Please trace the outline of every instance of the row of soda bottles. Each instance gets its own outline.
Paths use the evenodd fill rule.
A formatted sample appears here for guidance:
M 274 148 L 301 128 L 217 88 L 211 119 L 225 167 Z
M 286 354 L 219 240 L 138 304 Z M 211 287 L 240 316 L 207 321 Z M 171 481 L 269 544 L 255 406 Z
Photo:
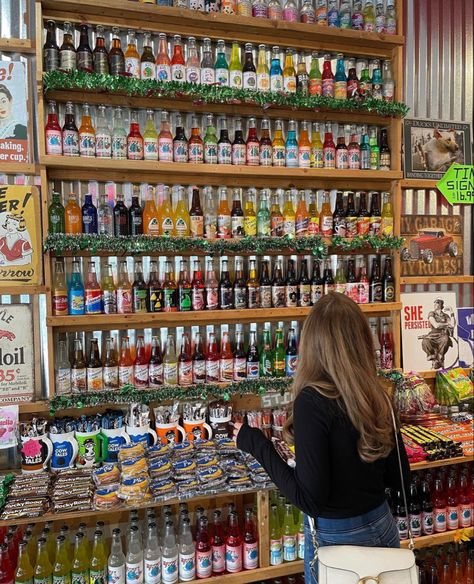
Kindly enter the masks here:
M 224 40 L 217 40 L 214 57 L 211 38 L 205 38 L 200 48 L 194 37 L 189 37 L 184 47 L 181 35 L 173 35 L 172 55 L 170 59 L 166 33 L 160 33 L 156 58 L 153 49 L 152 35 L 144 32 L 142 56 L 138 51 L 136 33 L 132 30 L 128 30 L 128 45 L 126 51 L 122 51 L 118 28 L 113 28 L 112 45 L 109 52 L 106 47 L 104 27 L 96 26 L 96 45 L 93 52 L 89 44 L 89 27 L 84 24 L 80 26 L 80 39 L 78 47 L 74 47 L 73 29 L 71 23 L 64 23 L 63 43 L 60 48 L 56 41 L 56 23 L 50 19 L 46 24 L 47 30 L 46 41 L 43 48 L 45 71 L 57 70 L 94 72 L 100 74 L 125 75 L 138 79 L 183 82 L 208 85 L 215 84 L 236 89 L 293 93 L 300 92 L 304 95 L 322 95 L 339 99 L 372 97 L 393 102 L 394 84 L 390 60 L 383 61 L 383 68 L 379 59 L 358 59 L 338 53 L 335 75 L 332 69 L 331 54 L 324 55 L 323 71 L 321 73 L 318 52 L 311 52 L 311 61 L 305 52 L 300 53 L 295 64 L 295 50 L 287 47 L 282 67 L 281 48 L 275 44 L 272 49 L 269 62 L 266 44 L 258 44 L 257 67 L 254 61 L 254 49 L 252 43 L 245 43 L 243 63 L 240 43 L 233 41 L 229 61 Z
M 24 532 L 20 527 L 9 528 L 0 551 L 0 583 L 33 584 L 103 584 L 110 582 L 117 584 L 170 584 L 255 569 L 259 564 L 258 538 L 255 515 L 251 507 L 246 509 L 243 526 L 233 503 L 227 505 L 225 517 L 220 509 L 214 510 L 210 519 L 211 511 L 198 506 L 192 513 L 186 503 L 180 503 L 176 515 L 170 505 L 164 505 L 160 514 L 154 509 L 149 509 L 141 521 L 137 511 L 131 511 L 129 521 L 123 533 L 119 526 L 112 529 L 101 521 L 97 522 L 91 542 L 86 524 L 81 522 L 72 540 L 71 531 L 67 525 L 62 526 L 57 537 L 53 532 L 53 525 L 47 523 L 40 532 L 34 524 L 29 524 Z M 288 505 L 286 524 L 291 520 L 293 530 L 295 511 Z
M 336 144 L 333 137 L 332 122 L 327 122 L 323 142 L 320 133 L 320 125 L 316 122 L 311 133 L 311 124 L 305 120 L 301 122 L 298 135 L 296 120 L 289 120 L 285 140 L 283 120 L 276 120 L 272 140 L 270 119 L 262 119 L 259 139 L 256 118 L 248 117 L 246 140 L 243 133 L 241 117 L 233 120 L 234 136 L 231 140 L 226 116 L 219 117 L 220 135 L 218 139 L 212 114 L 205 114 L 205 124 L 199 123 L 197 115 L 192 115 L 189 140 L 186 135 L 187 130 L 181 114 L 176 114 L 175 136 L 172 135 L 169 112 L 161 110 L 160 132 L 156 128 L 154 110 L 146 110 L 146 119 L 142 135 L 139 120 L 139 112 L 131 110 L 129 131 L 125 130 L 122 109 L 118 107 L 113 109 L 113 126 L 111 130 L 105 105 L 98 106 L 94 128 L 90 105 L 83 104 L 81 123 L 78 129 L 75 120 L 75 105 L 67 101 L 64 117 L 64 123 L 61 129 L 55 101 L 49 101 L 48 106 L 48 116 L 45 128 L 46 154 L 73 156 L 201 164 L 211 164 L 301 168 L 324 168 L 344 170 L 390 170 L 391 154 L 385 129 L 380 131 L 380 142 L 375 127 L 360 136 L 356 126 L 351 126 L 350 140 L 347 145 L 343 126 L 340 126 Z M 201 125 L 206 125 L 206 134 L 201 138 Z
M 280 325 L 275 329 L 272 342 L 272 331 L 266 327 L 259 331 L 252 327 L 248 334 L 248 344 L 244 331 L 236 328 L 234 337 L 228 330 L 222 330 L 219 344 L 215 330 L 208 330 L 205 342 L 199 329 L 192 334 L 176 332 L 176 336 L 168 331 L 163 350 L 161 336 L 151 336 L 151 344 L 145 343 L 145 335 L 137 334 L 135 346 L 131 345 L 129 336 L 119 337 L 120 351 L 117 355 L 115 336 L 95 335 L 89 339 L 89 358 L 85 358 L 83 347 L 87 341 L 76 334 L 71 348 L 63 338 L 59 340 L 55 365 L 56 379 L 56 392 L 63 394 L 82 391 L 113 390 L 130 383 L 140 388 L 151 388 L 176 385 L 187 386 L 193 384 L 228 382 L 262 378 L 294 376 L 298 362 L 297 333 L 295 327 L 291 326 L 286 330 Z M 393 339 L 389 323 L 385 319 L 381 324 L 379 336 L 378 321 L 372 320 L 370 324 L 377 368 L 389 369 L 393 368 Z M 179 354 L 175 349 L 178 338 L 180 338 Z M 100 343 L 103 348 L 101 357 Z
M 415 552 L 417 556 L 417 563 L 419 571 L 419 584 L 474 584 L 474 548 L 471 541 L 470 543 L 463 542 L 441 546 L 431 547 Z
M 144 234 L 153 236 L 200 237 L 224 239 L 247 237 L 299 237 L 317 235 L 328 237 L 336 236 L 350 238 L 367 235 L 380 236 L 393 236 L 393 210 L 390 193 L 370 192 L 370 208 L 368 204 L 368 194 L 364 191 L 358 193 L 337 191 L 333 212 L 330 191 L 323 191 L 321 208 L 318 208 L 318 193 L 302 190 L 298 192 L 296 209 L 294 203 L 295 196 L 292 190 L 276 189 L 273 193 L 268 189 L 260 190 L 258 210 L 256 189 L 247 189 L 242 206 L 242 190 L 236 187 L 232 192 L 232 207 L 228 206 L 228 188 L 220 187 L 218 203 L 212 186 L 203 188 L 204 204 L 203 206 L 199 189 L 193 187 L 191 202 L 189 202 L 189 192 L 182 186 L 177 187 L 177 199 L 174 206 L 172 192 L 165 185 L 157 197 L 153 187 L 148 187 L 145 196 L 141 199 L 138 187 L 134 187 L 130 205 L 126 205 L 123 194 L 116 192 L 114 200 L 105 192 L 94 198 L 92 194 L 86 193 L 81 207 L 76 193 L 70 191 L 65 207 L 60 192 L 53 192 L 51 203 L 48 210 L 49 234 L 94 234 L 116 236 L 132 236 Z M 280 204 L 284 194 L 283 209 Z
M 400 539 L 404 540 L 408 539 L 408 524 L 410 526 L 413 536 L 416 537 L 471 527 L 474 523 L 474 480 L 473 469 L 472 465 L 445 466 L 434 472 L 430 470 L 424 473 L 416 473 L 411 483 L 406 510 L 401 491 L 393 493 L 387 492 L 399 531 Z
M 138 0 L 142 3 L 155 4 L 162 6 L 171 6 L 206 12 L 221 12 L 226 14 L 285 21 L 306 23 L 345 29 L 361 30 L 392 35 L 396 34 L 397 20 L 395 0 L 320 0 L 246 0 Z
M 287 259 L 286 278 L 283 271 L 283 260 L 275 259 L 273 267 L 273 277 L 270 277 L 270 259 L 264 259 L 261 263 L 261 271 L 259 276 L 256 259 L 250 259 L 248 272 L 246 277 L 243 258 L 236 258 L 234 276 L 230 275 L 228 259 L 221 259 L 221 275 L 218 281 L 212 260 L 208 259 L 206 276 L 204 277 L 199 258 L 194 260 L 192 277 L 189 276 L 188 261 L 184 259 L 180 260 L 179 278 L 175 280 L 175 269 L 171 261 L 166 260 L 161 281 L 156 260 L 151 260 L 148 281 L 144 278 L 141 260 L 135 260 L 133 282 L 129 278 L 127 261 L 121 259 L 116 279 L 112 263 L 108 263 L 102 271 L 101 283 L 98 278 L 95 261 L 89 261 L 85 281 L 82 277 L 80 261 L 75 258 L 72 263 L 72 271 L 66 282 L 63 263 L 56 259 L 52 290 L 53 314 L 57 316 L 95 314 L 117 314 L 156 312 L 182 312 L 208 310 L 256 309 L 309 307 L 315 304 L 322 296 L 334 291 L 348 296 L 358 303 L 393 302 L 395 297 L 395 279 L 393 275 L 391 257 L 385 256 L 383 276 L 379 256 L 373 256 L 370 280 L 365 263 L 356 270 L 355 258 L 349 257 L 346 263 L 339 257 L 335 277 L 329 259 L 325 263 L 323 275 L 318 260 L 313 261 L 312 277 L 309 276 L 308 257 L 301 258 L 299 275 L 297 271 L 297 260 L 291 258 Z

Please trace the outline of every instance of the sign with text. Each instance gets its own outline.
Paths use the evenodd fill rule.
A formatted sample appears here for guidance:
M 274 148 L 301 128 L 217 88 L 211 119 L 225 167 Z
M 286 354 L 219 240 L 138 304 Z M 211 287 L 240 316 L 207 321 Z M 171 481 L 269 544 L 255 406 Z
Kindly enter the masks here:
M 33 399 L 35 378 L 34 372 L 33 333 L 32 305 L 20 304 L 0 305 L 0 403 L 7 403 L 22 401 L 29 401 Z
M 474 204 L 474 165 L 468 165 L 453 164 L 436 186 L 446 199 L 451 205 L 460 204 Z
M 39 195 L 38 187 L 5 185 L 0 187 L 0 291 L 15 283 L 39 284 L 42 278 L 40 258 L 41 246 L 39 216 L 40 218 Z
M 9 163 L 13 162 L 17 163 L 28 162 L 27 107 L 27 94 L 25 70 L 24 62 L 0 61 L 0 170 L 2 162 Z
M 458 366 L 459 358 L 459 351 L 457 323 L 456 294 L 452 292 L 422 292 L 401 294 L 402 310 L 402 345 L 403 367 L 404 371 L 424 371 L 443 368 L 450 368 Z
M 401 235 L 406 239 L 401 252 L 401 276 L 463 275 L 463 242 L 462 219 L 461 215 L 403 215 L 401 221 Z
M 468 368 L 474 366 L 474 307 L 466 307 L 464 308 L 458 308 L 458 326 L 459 348 L 459 355 L 460 353 L 459 364 L 461 367 Z

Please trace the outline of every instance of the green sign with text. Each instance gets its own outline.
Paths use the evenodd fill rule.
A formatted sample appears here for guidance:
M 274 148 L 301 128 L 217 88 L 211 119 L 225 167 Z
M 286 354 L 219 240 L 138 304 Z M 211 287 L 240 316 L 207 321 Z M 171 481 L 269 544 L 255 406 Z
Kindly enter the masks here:
M 437 188 L 451 205 L 460 204 L 474 204 L 474 165 L 467 165 L 453 164 L 448 170 L 440 181 L 436 185 Z

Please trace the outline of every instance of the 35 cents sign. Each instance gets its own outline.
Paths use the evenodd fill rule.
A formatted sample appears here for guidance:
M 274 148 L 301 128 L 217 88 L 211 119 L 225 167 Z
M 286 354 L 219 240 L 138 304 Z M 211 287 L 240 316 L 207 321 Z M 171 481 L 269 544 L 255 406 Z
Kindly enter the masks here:
M 31 305 L 13 304 L 0 306 L 0 402 L 5 403 L 32 400 L 34 389 L 33 321 Z

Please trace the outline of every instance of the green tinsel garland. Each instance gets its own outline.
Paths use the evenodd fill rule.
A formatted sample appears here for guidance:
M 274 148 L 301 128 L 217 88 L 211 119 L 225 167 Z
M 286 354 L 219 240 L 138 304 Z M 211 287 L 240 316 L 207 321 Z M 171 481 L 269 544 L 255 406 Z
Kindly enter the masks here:
M 118 237 L 113 237 L 105 235 L 82 235 L 49 234 L 44 244 L 44 250 L 60 256 L 67 252 L 74 254 L 79 254 L 85 250 L 91 253 L 106 252 L 119 255 L 154 254 L 164 254 L 186 252 L 194 252 L 209 255 L 252 253 L 259 255 L 271 252 L 286 251 L 291 251 L 298 254 L 311 253 L 316 259 L 324 259 L 328 253 L 328 247 L 336 247 L 344 251 L 353 251 L 358 249 L 371 248 L 377 251 L 384 249 L 399 249 L 403 243 L 403 238 L 391 236 L 382 237 L 369 235 L 359 236 L 349 240 L 337 236 L 327 240 L 319 236 L 310 236 L 295 238 L 285 237 L 255 237 L 247 236 L 237 240 L 209 240 L 201 238 L 155 237 L 150 236 Z
M 132 385 L 126 385 L 117 390 L 60 395 L 53 398 L 50 402 L 50 414 L 55 415 L 59 410 L 92 407 L 103 405 L 116 405 L 130 403 L 142 403 L 159 402 L 177 399 L 182 400 L 192 400 L 199 399 L 206 400 L 210 398 L 221 398 L 228 402 L 235 395 L 255 394 L 261 396 L 270 391 L 283 393 L 291 386 L 292 378 L 264 378 L 253 380 L 247 380 L 225 384 L 209 384 L 193 385 L 188 387 L 176 386 L 163 387 L 158 389 L 138 389 Z
M 273 106 L 285 107 L 295 109 L 325 110 L 347 112 L 365 112 L 387 117 L 402 118 L 407 115 L 410 107 L 400 102 L 389 102 L 372 98 L 361 100 L 354 99 L 340 100 L 331 97 L 267 92 L 261 92 L 210 85 L 199 85 L 190 83 L 168 82 L 161 82 L 154 80 L 143 80 L 125 76 L 114 76 L 105 74 L 87 73 L 82 71 L 64 72 L 56 70 L 43 74 L 44 93 L 55 90 L 76 90 L 124 95 L 138 97 L 177 99 L 190 98 L 198 104 L 211 103 L 225 103 L 235 105 L 243 103 L 261 106 L 265 110 Z M 69 95 L 72 100 L 75 96 Z

